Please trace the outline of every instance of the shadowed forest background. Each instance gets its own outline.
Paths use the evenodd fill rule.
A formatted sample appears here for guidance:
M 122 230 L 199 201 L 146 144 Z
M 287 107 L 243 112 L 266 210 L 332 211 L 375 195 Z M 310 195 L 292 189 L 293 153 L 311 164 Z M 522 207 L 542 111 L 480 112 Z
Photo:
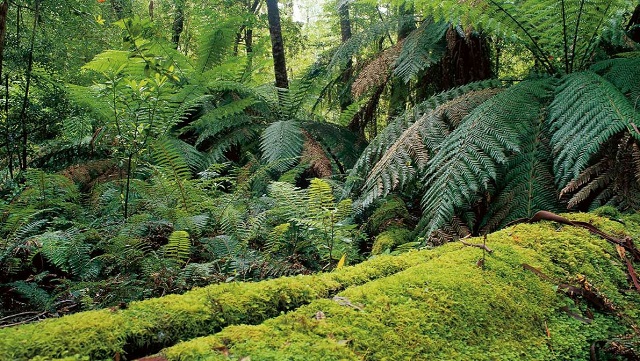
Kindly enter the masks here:
M 109 0 L 85 1 L 3 0 L 0 11 L 0 327 L 186 291 L 196 286 L 237 281 L 252 281 L 332 270 L 385 253 L 397 254 L 499 230 L 514 220 L 532 217 L 537 211 L 588 211 L 604 206 L 612 214 L 640 210 L 640 4 L 625 0 L 329 1 L 321 6 L 302 0 L 294 22 L 292 1 L 262 0 Z

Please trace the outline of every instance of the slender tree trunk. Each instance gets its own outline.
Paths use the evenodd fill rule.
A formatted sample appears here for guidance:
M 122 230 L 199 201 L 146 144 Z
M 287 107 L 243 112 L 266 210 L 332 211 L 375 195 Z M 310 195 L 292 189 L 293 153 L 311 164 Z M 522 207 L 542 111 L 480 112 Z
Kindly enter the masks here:
M 22 170 L 26 170 L 28 163 L 27 151 L 28 145 L 27 117 L 27 113 L 29 102 L 29 94 L 32 75 L 33 63 L 33 53 L 38 22 L 40 1 L 36 0 L 35 4 L 33 28 L 30 41 L 26 74 L 26 79 L 24 96 L 20 114 L 21 128 L 21 143 L 20 166 Z
M 388 119 L 392 119 L 404 111 L 406 102 L 409 96 L 409 87 L 398 77 L 392 77 L 389 102 Z M 399 42 L 405 39 L 411 32 L 415 30 L 415 25 L 413 17 L 414 10 L 412 6 L 407 7 L 403 3 L 399 8 L 399 15 L 401 16 L 398 24 L 397 37 L 397 41 Z
M 111 0 L 110 2 L 118 20 L 120 20 L 130 15 L 131 10 L 130 6 L 126 6 L 123 2 L 125 0 Z
M 7 152 L 8 168 L 11 179 L 13 179 L 13 158 L 11 150 L 11 145 L 10 132 L 8 120 L 8 104 L 9 100 L 8 77 L 6 75 L 5 88 L 5 104 L 4 108 L 5 114 L 5 139 L 7 143 Z M 4 0 L 0 7 L 0 82 L 2 81 L 3 63 L 3 53 L 5 41 L 6 27 L 6 18 L 8 10 L 8 1 Z
M 180 37 L 183 31 L 184 27 L 184 0 L 175 0 L 175 11 L 173 24 L 172 31 L 172 41 L 176 49 L 178 48 Z
M 14 178 L 13 149 L 13 144 L 11 135 L 11 131 L 8 120 L 9 112 L 9 79 L 8 75 L 5 75 L 5 102 L 4 106 L 5 118 L 5 128 L 6 144 L 8 164 L 8 168 L 11 180 Z
M 340 79 L 343 90 L 341 92 L 340 107 L 342 111 L 346 110 L 348 106 L 352 104 L 353 101 L 349 85 L 350 80 L 353 74 L 353 63 L 351 57 L 345 66 Z M 346 1 L 338 10 L 340 19 L 341 41 L 343 44 L 349 40 L 352 36 L 352 31 L 348 4 Z
M 266 0 L 270 35 L 271 39 L 273 60 L 274 61 L 275 83 L 277 88 L 288 88 L 288 81 L 284 45 L 282 35 L 279 10 L 278 7 L 278 0 Z
M 239 46 L 244 37 L 245 44 L 247 53 L 252 53 L 252 38 L 253 34 L 252 32 L 252 28 L 245 23 L 239 29 L 236 34 L 236 38 L 234 46 L 234 55 L 238 56 L 239 50 Z M 256 15 L 259 10 L 261 2 L 260 0 L 254 0 L 251 5 L 248 1 L 246 4 L 247 12 L 252 15 Z
M 634 41 L 640 43 L 640 27 L 635 25 L 640 25 L 640 4 L 636 6 L 636 7 L 632 15 L 626 28 L 628 32 L 629 37 Z
M 0 80 L 2 79 L 3 63 L 3 53 L 5 41 L 6 27 L 6 18 L 8 10 L 8 1 L 4 0 L 0 7 Z

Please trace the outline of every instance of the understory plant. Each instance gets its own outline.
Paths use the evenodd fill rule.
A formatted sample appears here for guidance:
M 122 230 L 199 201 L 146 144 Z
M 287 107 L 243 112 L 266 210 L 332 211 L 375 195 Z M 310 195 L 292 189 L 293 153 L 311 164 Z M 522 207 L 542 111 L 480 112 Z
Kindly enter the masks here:
M 639 205 L 640 173 L 640 111 L 640 58 L 635 50 L 637 46 L 619 25 L 633 4 L 622 0 L 610 0 L 597 5 L 583 1 L 530 1 L 432 2 L 416 1 L 416 6 L 440 18 L 470 26 L 523 45 L 528 49 L 536 65 L 531 75 L 521 81 L 489 81 L 476 82 L 438 94 L 393 120 L 370 144 L 349 174 L 346 189 L 353 196 L 359 209 L 366 209 L 391 192 L 417 193 L 421 199 L 421 219 L 417 231 L 436 243 L 455 237 L 489 232 L 519 218 L 530 217 L 539 210 L 590 209 L 609 204 L 624 210 L 637 210 Z M 627 53 L 607 54 L 603 44 L 609 44 L 623 38 Z

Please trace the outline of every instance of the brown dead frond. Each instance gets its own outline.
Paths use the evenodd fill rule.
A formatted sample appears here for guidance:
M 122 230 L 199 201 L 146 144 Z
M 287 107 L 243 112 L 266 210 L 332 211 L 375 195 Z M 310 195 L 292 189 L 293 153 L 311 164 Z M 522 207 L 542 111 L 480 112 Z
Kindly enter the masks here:
M 361 70 L 352 86 L 352 94 L 355 99 L 359 98 L 370 90 L 385 83 L 391 74 L 391 70 L 397 58 L 401 52 L 403 41 L 400 41 L 392 47 L 386 50 L 381 53 Z
M 301 158 L 301 162 L 309 164 L 314 175 L 318 178 L 330 177 L 332 174 L 332 164 L 322 147 L 316 140 L 312 138 L 308 132 L 304 131 L 303 132 L 305 139 Z

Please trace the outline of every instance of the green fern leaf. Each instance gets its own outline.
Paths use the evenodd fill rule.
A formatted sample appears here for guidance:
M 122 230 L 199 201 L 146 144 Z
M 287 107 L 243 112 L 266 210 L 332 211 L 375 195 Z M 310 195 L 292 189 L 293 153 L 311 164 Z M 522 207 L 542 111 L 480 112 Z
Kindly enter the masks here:
M 430 18 L 422 22 L 419 28 L 411 33 L 404 41 L 400 55 L 396 61 L 394 75 L 399 77 L 406 83 L 413 79 L 423 70 L 429 66 L 439 61 L 444 54 L 446 49 L 445 45 L 444 36 L 450 24 L 442 21 L 436 23 Z
M 518 139 L 519 132 L 524 128 L 523 124 L 530 124 L 539 118 L 542 106 L 549 100 L 553 81 L 546 79 L 522 82 L 491 98 L 478 107 L 466 117 L 460 126 L 447 137 L 437 151 L 436 155 L 430 160 L 425 171 L 424 184 L 426 191 L 422 199 L 423 217 L 426 221 L 426 234 L 429 234 L 451 221 L 459 210 L 474 203 L 478 195 L 487 191 L 491 183 L 495 182 L 499 174 L 500 166 L 506 164 L 510 152 L 521 152 L 521 145 Z
M 640 122 L 640 115 L 626 97 L 611 83 L 597 74 L 590 72 L 581 72 L 568 75 L 562 81 L 556 92 L 556 96 L 549 109 L 548 125 L 553 133 L 550 143 L 555 156 L 554 163 L 557 184 L 563 186 L 579 175 L 589 163 L 591 159 L 608 140 L 626 130 L 633 136 L 640 140 L 640 135 L 636 130 Z
M 368 180 L 373 167 L 378 164 L 388 151 L 407 129 L 419 119 L 428 114 L 438 107 L 456 98 L 464 95 L 470 92 L 494 88 L 501 87 L 501 83 L 494 80 L 472 83 L 450 90 L 434 96 L 422 103 L 418 105 L 413 109 L 396 118 L 375 138 L 371 142 L 362 153 L 354 166 L 349 173 L 345 187 L 345 195 L 352 193 L 357 189 L 362 189 L 365 182 L 375 183 L 377 187 L 370 189 L 379 189 L 377 186 L 378 181 Z M 406 168 L 406 163 L 400 161 L 395 164 L 403 164 Z M 389 191 L 389 187 L 381 192 L 381 194 Z M 406 182 L 410 179 L 407 173 Z M 380 169 L 388 169 L 381 165 Z M 360 201 L 356 207 L 361 207 Z M 394 183 L 389 182 L 388 186 Z M 378 198 L 377 194 L 374 198 Z
M 260 147 L 263 153 L 263 157 L 267 162 L 272 163 L 278 161 L 284 161 L 287 168 L 293 165 L 300 155 L 303 147 L 304 139 L 299 123 L 292 121 L 278 121 L 273 123 L 265 129 L 262 135 Z
M 171 235 L 169 236 L 167 245 L 163 246 L 165 256 L 176 260 L 182 262 L 189 258 L 190 254 L 190 236 L 188 232 L 184 231 L 173 231 Z

